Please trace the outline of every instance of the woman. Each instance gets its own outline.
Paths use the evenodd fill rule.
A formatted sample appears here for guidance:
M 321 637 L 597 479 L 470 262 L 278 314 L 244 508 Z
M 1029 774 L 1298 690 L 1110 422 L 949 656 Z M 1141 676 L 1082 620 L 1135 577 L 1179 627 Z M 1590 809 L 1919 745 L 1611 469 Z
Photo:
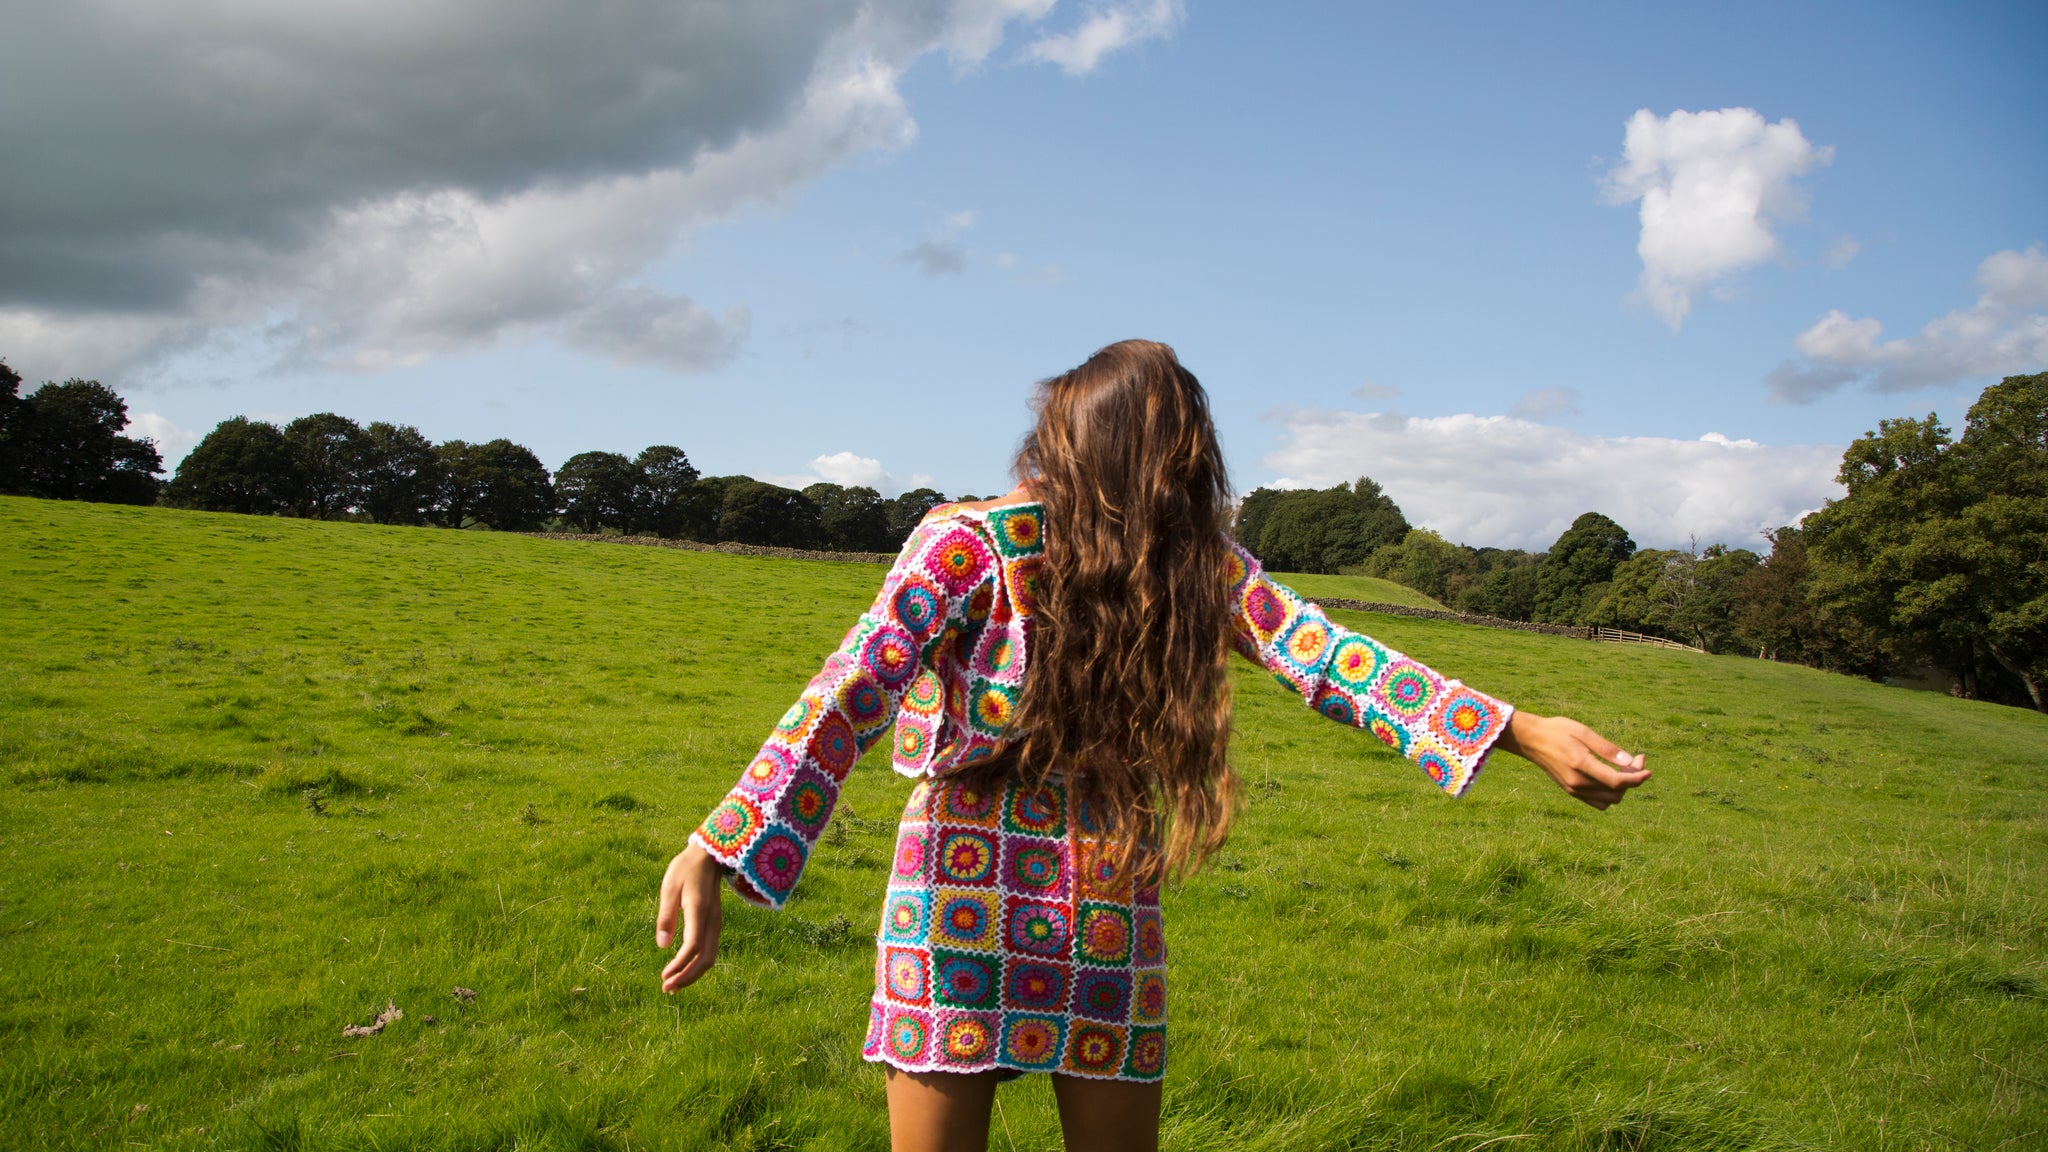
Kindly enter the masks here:
M 1224 534 L 1229 488 L 1203 390 L 1165 344 L 1127 340 L 1039 387 L 1036 424 L 1017 457 L 1018 489 L 998 500 L 936 507 L 910 536 L 877 597 L 663 878 L 656 941 L 667 948 L 681 913 L 683 941 L 662 975 L 668 993 L 699 979 L 717 957 L 721 877 L 746 901 L 777 908 L 787 899 L 857 757 L 894 727 L 894 767 L 919 780 L 904 814 L 878 940 L 877 981 L 864 1056 L 884 1064 L 895 1149 L 982 1149 L 997 1081 L 1029 1071 L 1050 1071 L 1068 1148 L 1156 1148 L 1166 1025 L 1165 948 L 1157 885 L 1196 866 L 1225 839 L 1238 784 L 1225 759 L 1231 714 L 1226 662 L 1233 647 L 1326 717 L 1366 730 L 1422 767 L 1441 789 L 1461 796 L 1496 746 L 1534 761 L 1570 794 L 1602 810 L 1649 777 L 1642 763 L 1579 723 L 1524 713 L 1330 622 L 1319 608 L 1266 577 L 1257 561 Z

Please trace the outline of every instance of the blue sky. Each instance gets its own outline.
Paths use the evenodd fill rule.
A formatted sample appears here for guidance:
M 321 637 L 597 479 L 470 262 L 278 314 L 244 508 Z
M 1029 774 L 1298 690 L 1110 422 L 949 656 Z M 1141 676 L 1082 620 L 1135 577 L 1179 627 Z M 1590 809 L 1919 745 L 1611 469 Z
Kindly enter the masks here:
M 349 139 L 381 173 L 348 193 L 295 192 L 219 220 L 109 207 L 103 216 L 30 204 L 77 243 L 72 252 L 146 250 L 173 291 L 140 303 L 91 284 L 59 297 L 33 283 L 0 283 L 0 354 L 30 377 L 96 374 L 119 387 L 173 454 L 224 416 L 333 411 L 415 424 L 434 438 L 513 436 L 555 465 L 575 451 L 679 443 L 706 472 L 855 480 L 986 494 L 1004 488 L 1030 384 L 1127 335 L 1170 341 L 1210 389 L 1238 487 L 1376 477 L 1417 520 L 1470 544 L 1543 546 L 1580 510 L 1609 511 L 1647 544 L 1754 537 L 1828 497 L 1841 446 L 1885 417 L 1937 412 L 1956 426 L 1977 390 L 2004 372 L 2048 370 L 2048 151 L 2038 62 L 2048 17 L 2041 5 L 1429 6 L 964 0 L 890 22 L 818 0 L 728 46 L 759 93 L 700 58 L 663 60 L 661 15 L 622 15 L 649 59 L 534 68 L 535 84 L 560 83 L 569 131 L 474 155 L 399 96 L 351 94 L 354 72 L 300 92 L 309 120 L 237 138 L 247 187 L 283 187 L 324 160 L 292 149 L 362 101 L 392 100 L 389 129 Z M 46 97 L 26 110 L 0 78 L 0 144 L 75 165 L 49 145 L 111 114 Z M 231 47 L 287 61 L 311 39 L 211 16 L 189 31 L 195 71 L 163 91 L 204 89 Z M 577 94 L 634 67 L 698 84 L 645 123 Z M 120 56 L 97 32 L 57 30 L 58 64 L 87 74 Z M 508 98 L 460 71 L 428 109 Z M 1640 194 L 1673 196 L 1646 271 Z M 504 66 L 581 32 L 566 24 L 498 48 Z M 487 15 L 468 0 L 447 0 L 422 45 Z M 369 27 L 354 71 L 372 71 L 394 37 Z M 161 131 L 180 132 L 219 106 L 173 103 Z M 141 159 L 131 177 L 180 181 Z

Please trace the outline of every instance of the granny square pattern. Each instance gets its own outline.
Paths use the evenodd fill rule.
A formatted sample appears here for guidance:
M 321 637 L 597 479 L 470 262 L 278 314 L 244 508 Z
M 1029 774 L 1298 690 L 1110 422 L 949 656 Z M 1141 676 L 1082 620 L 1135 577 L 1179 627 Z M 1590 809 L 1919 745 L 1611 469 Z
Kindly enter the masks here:
M 874 995 L 864 1056 L 909 1071 L 1055 1071 L 1101 1078 L 1155 1080 L 1166 1068 L 1167 944 L 1156 889 L 1136 889 L 1099 836 L 1097 823 L 1061 780 L 971 787 L 953 773 L 1002 749 L 1023 695 L 1042 590 L 1045 522 L 1043 506 L 1028 500 L 982 509 L 942 504 L 912 532 L 874 599 L 690 839 L 722 864 L 741 899 L 777 909 L 787 902 L 836 809 L 842 785 L 863 753 L 887 739 L 895 771 L 917 780 L 899 827 L 877 939 Z M 1324 718 L 1366 731 L 1453 796 L 1469 789 L 1512 715 L 1511 707 L 1330 620 L 1318 606 L 1268 577 L 1252 554 L 1231 542 L 1222 578 L 1230 591 L 1236 648 Z

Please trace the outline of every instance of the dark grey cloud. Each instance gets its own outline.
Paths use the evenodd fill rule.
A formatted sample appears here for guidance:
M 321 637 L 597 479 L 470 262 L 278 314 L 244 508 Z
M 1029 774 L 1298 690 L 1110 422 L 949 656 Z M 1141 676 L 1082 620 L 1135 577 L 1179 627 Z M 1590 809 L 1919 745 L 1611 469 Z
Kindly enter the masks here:
M 916 132 L 897 82 L 919 56 L 942 51 L 964 67 L 995 51 L 1010 25 L 1044 19 L 1054 0 L 352 0 L 347 4 L 250 0 L 0 0 L 0 354 L 27 372 L 121 374 L 210 344 L 267 350 L 281 364 L 371 370 L 539 333 L 616 358 L 694 372 L 735 355 L 751 326 L 745 305 L 651 284 L 649 271 L 690 232 L 751 202 L 772 199 L 861 153 L 907 145 Z M 944 269 L 948 232 L 939 232 L 925 267 Z
M 173 0 L 144 4 L 68 0 L 58 4 L 10 3 L 0 47 L 0 147 L 9 160 L 0 189 L 0 306 L 147 308 L 182 301 L 205 270 L 248 270 L 326 228 L 332 209 L 400 194 L 457 187 L 487 201 L 551 182 L 564 184 L 676 165 L 789 116 L 827 39 L 853 20 L 857 0 L 613 0 L 599 5 L 526 0 L 417 0 L 332 4 Z

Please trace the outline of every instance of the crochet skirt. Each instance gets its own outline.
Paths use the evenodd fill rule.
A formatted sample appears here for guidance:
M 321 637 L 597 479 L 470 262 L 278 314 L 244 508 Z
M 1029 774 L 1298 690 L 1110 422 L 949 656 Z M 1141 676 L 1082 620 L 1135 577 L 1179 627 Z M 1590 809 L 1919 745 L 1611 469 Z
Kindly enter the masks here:
M 1090 1078 L 1153 1081 L 1163 1076 L 1166 1059 L 1165 942 L 1157 888 L 1136 888 L 1104 861 L 1087 813 L 1056 780 L 1034 789 L 1013 781 L 995 795 L 943 778 L 919 782 L 903 814 L 879 933 L 876 981 L 863 1057 L 912 1072 L 1053 1072 Z

